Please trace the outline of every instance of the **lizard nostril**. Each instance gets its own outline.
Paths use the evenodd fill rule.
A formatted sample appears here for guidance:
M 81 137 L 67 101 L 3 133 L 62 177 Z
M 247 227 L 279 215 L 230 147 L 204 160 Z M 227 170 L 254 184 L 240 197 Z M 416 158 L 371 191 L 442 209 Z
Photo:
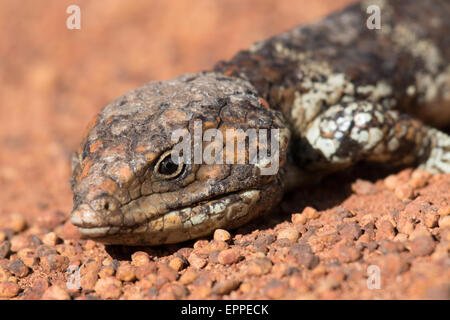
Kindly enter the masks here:
M 91 206 L 93 210 L 101 212 L 108 213 L 114 211 L 118 208 L 119 205 L 115 199 L 111 197 L 107 196 L 103 196 L 101 197 L 96 199 L 90 202 L 90 206 Z

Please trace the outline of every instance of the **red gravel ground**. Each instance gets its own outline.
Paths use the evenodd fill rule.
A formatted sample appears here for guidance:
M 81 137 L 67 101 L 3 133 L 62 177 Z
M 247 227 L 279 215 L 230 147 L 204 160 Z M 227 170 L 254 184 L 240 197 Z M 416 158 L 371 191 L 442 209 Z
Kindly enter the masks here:
M 162 80 L 181 74 L 210 68 L 217 60 L 230 58 L 237 50 L 299 24 L 318 18 L 352 1 L 253 1 L 233 0 L 121 1 L 117 0 L 77 1 L 81 8 L 82 30 L 69 30 L 65 27 L 66 9 L 73 1 L 57 0 L 44 2 L 6 0 L 0 4 L 0 241 L 0 299 L 183 299 L 187 298 L 222 299 L 383 299 L 417 298 L 450 299 L 450 175 L 429 175 L 421 171 L 408 169 L 389 175 L 373 168 L 361 168 L 332 176 L 318 185 L 295 191 L 270 215 L 237 230 L 219 230 L 209 238 L 163 247 L 107 247 L 89 240 L 81 240 L 75 228 L 67 221 L 72 205 L 69 185 L 71 153 L 80 141 L 83 129 L 100 108 L 124 92 L 151 80 Z

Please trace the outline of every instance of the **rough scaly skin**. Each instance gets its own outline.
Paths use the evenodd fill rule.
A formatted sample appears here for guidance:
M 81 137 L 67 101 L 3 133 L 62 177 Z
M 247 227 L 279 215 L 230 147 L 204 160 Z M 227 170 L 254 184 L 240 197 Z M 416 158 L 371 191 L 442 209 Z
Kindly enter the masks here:
M 74 208 L 71 219 L 84 235 L 109 244 L 154 245 L 179 242 L 209 234 L 218 228 L 235 228 L 270 210 L 279 202 L 287 185 L 306 183 L 331 172 L 365 161 L 390 165 L 416 165 L 432 172 L 450 172 L 450 137 L 429 125 L 440 127 L 450 124 L 450 39 L 446 34 L 450 28 L 450 5 L 447 0 L 419 2 L 403 0 L 369 2 L 353 5 L 318 22 L 297 28 L 254 45 L 251 49 L 239 52 L 231 61 L 218 63 L 212 71 L 185 75 L 163 82 L 151 82 L 122 96 L 106 106 L 92 122 L 73 162 L 72 188 L 74 192 Z M 216 128 L 225 133 L 225 129 L 280 129 L 279 169 L 275 175 L 261 175 L 260 169 L 263 164 L 184 164 L 173 176 L 160 175 L 159 167 L 176 143 L 171 140 L 172 131 L 185 128 L 193 133 L 195 120 L 202 120 L 203 129 Z M 366 29 L 366 6 L 378 3 L 382 14 L 382 30 Z

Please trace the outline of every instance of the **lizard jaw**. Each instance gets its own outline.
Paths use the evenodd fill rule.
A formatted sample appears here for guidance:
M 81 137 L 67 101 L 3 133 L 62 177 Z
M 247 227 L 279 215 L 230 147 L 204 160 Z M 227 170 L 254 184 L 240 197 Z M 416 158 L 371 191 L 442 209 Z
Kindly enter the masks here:
M 260 198 L 260 190 L 253 189 L 225 195 L 221 198 L 201 203 L 194 206 L 173 210 L 153 219 L 136 225 L 124 227 L 116 226 L 96 226 L 93 224 L 88 224 L 90 218 L 94 220 L 95 211 L 91 209 L 88 205 L 81 205 L 72 214 L 71 220 L 72 224 L 77 225 L 80 233 L 85 237 L 92 238 L 106 244 L 119 244 L 136 245 L 140 244 L 155 245 L 180 242 L 208 234 L 223 225 L 223 227 L 227 227 L 231 222 L 236 223 L 240 220 L 244 223 L 254 217 L 258 212 L 254 210 L 254 205 Z

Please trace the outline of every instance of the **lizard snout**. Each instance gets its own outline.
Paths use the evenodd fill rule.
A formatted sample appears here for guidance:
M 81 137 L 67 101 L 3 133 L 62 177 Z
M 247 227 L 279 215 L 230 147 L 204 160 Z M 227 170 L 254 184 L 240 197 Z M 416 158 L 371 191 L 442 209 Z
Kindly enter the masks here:
M 80 227 L 96 227 L 101 225 L 102 224 L 102 220 L 100 216 L 87 204 L 82 204 L 72 211 L 70 220 L 73 225 Z
M 108 196 L 103 196 L 86 203 L 82 203 L 79 205 L 72 211 L 70 220 L 73 225 L 77 226 L 82 234 L 91 237 L 97 237 L 106 235 L 110 231 L 111 227 L 117 224 L 120 224 L 122 219 L 117 201 L 113 198 Z

